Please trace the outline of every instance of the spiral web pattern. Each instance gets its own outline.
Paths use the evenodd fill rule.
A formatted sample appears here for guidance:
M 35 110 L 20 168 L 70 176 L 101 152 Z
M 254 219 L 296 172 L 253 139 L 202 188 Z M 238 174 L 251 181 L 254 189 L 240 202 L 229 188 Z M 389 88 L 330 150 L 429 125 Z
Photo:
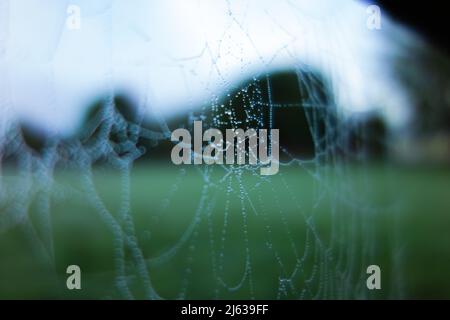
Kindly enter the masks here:
M 3 170 L 0 179 L 0 233 L 16 228 L 33 244 L 33 250 L 56 274 L 60 272 L 55 251 L 55 203 L 63 204 L 70 199 L 79 199 L 99 217 L 102 225 L 106 226 L 113 249 L 113 282 L 107 297 L 160 299 L 209 298 L 267 298 L 286 299 L 368 298 L 372 295 L 365 286 L 366 269 L 377 255 L 375 243 L 377 218 L 381 209 L 371 204 L 367 195 L 370 183 L 365 175 L 364 129 L 341 114 L 334 98 L 333 80 L 323 81 L 305 64 L 299 62 L 293 69 L 301 98 L 297 101 L 277 101 L 269 72 L 255 73 L 247 83 L 238 85 L 229 80 L 215 64 L 218 58 L 207 49 L 214 44 L 206 43 L 201 56 L 189 58 L 189 66 L 209 54 L 221 80 L 222 92 L 211 90 L 209 101 L 179 120 L 179 127 L 189 127 L 196 120 L 202 120 L 204 128 L 275 128 L 280 109 L 298 110 L 297 114 L 304 118 L 313 143 L 313 156 L 303 157 L 280 141 L 281 162 L 279 174 L 272 176 L 260 176 L 258 166 L 219 165 L 179 166 L 169 164 L 172 173 L 164 178 L 167 186 L 162 197 L 141 199 L 145 204 L 145 219 L 136 216 L 133 179 L 144 171 L 145 165 L 135 165 L 144 155 L 152 159 L 152 153 L 163 143 L 170 143 L 170 135 L 176 123 L 168 120 L 149 105 L 148 89 L 139 98 L 138 117 L 131 120 L 122 114 L 115 104 L 116 89 L 113 80 L 115 69 L 112 57 L 112 15 L 107 12 L 114 6 L 112 1 L 103 18 L 105 41 L 110 44 L 110 55 L 104 57 L 109 69 L 105 69 L 104 82 L 107 91 L 102 101 L 103 108 L 91 119 L 80 136 L 68 139 L 55 135 L 48 139 L 39 153 L 30 147 L 17 121 L 3 120 L 1 152 Z M 95 181 L 96 172 L 106 167 L 119 183 L 120 197 L 114 206 L 109 205 Z M 5 119 L 15 103 L 8 90 L 8 72 L 2 75 L 1 109 Z M 59 172 L 75 172 L 77 183 L 68 183 L 58 178 Z M 240 19 L 230 12 L 229 28 L 239 28 L 247 32 Z M 292 54 L 288 46 L 263 60 L 267 66 L 280 54 Z M 45 78 L 52 85 L 52 65 L 50 61 Z M 184 212 L 178 211 L 187 194 L 190 198 Z M 149 117 L 157 124 L 155 128 L 148 128 L 145 121 Z M 352 146 L 355 131 L 360 140 L 358 149 Z M 176 231 L 170 230 L 171 222 L 182 220 Z M 145 75 L 141 80 L 142 88 L 151 88 Z M 6 27 L 2 25 L 1 43 L 4 48 Z M 7 10 L 1 10 L 1 21 L 8 21 Z M 197 185 L 190 193 L 188 179 Z M 0 1 L 4 8 L 9 1 Z

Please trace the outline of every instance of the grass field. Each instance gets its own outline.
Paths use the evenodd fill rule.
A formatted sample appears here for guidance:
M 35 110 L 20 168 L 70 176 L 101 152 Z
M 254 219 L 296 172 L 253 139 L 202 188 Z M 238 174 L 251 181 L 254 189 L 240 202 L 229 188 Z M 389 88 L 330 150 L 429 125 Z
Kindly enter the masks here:
M 78 172 L 57 172 L 51 191 L 36 192 L 28 201 L 27 219 L 0 232 L 0 298 L 121 298 L 117 285 L 117 268 L 123 267 L 128 286 L 136 299 L 146 297 L 146 281 L 151 281 L 153 289 L 163 298 L 342 298 L 450 298 L 450 170 L 440 168 L 387 168 L 383 166 L 324 168 L 282 167 L 278 175 L 266 179 L 251 171 L 234 172 L 228 175 L 222 168 L 216 167 L 206 174 L 196 166 L 181 168 L 156 164 L 132 168 L 130 176 L 102 168 L 95 169 L 90 179 Z M 382 290 L 375 293 L 365 289 L 366 268 L 368 264 L 378 264 L 382 271 Z M 82 291 L 70 291 L 65 288 L 66 266 L 78 264 L 82 270 Z M 126 245 L 121 258 L 121 245 L 115 236 L 111 216 L 123 227 L 122 235 L 138 248 Z M 150 279 L 140 277 L 140 263 L 134 263 L 141 253 Z M 4 185 L 18 183 L 11 171 L 4 178 Z M 8 214 L 2 204 L 0 215 Z

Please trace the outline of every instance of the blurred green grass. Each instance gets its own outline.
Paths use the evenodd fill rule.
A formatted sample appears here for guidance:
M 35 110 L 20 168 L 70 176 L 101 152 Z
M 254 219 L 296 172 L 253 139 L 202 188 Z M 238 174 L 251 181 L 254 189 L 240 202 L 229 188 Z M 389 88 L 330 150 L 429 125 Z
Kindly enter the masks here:
M 448 275 L 450 268 L 450 170 L 441 168 L 403 168 L 372 165 L 366 167 L 310 168 L 291 166 L 281 168 L 280 174 L 264 179 L 252 170 L 235 171 L 224 179 L 225 171 L 219 167 L 207 169 L 192 166 L 180 167 L 152 164 L 132 168 L 128 187 L 127 176 L 104 168 L 94 169 L 92 177 L 98 199 L 86 190 L 82 174 L 75 172 L 61 172 L 55 175 L 54 193 L 50 205 L 51 234 L 45 231 L 45 218 L 39 208 L 39 195 L 29 201 L 29 223 L 23 223 L 0 234 L 0 298 L 120 298 L 115 283 L 115 266 L 117 254 L 112 233 L 93 205 L 99 198 L 115 218 L 120 220 L 121 206 L 127 207 L 127 191 L 130 195 L 130 215 L 134 223 L 136 239 L 148 264 L 148 269 L 153 286 L 163 298 L 245 298 L 251 296 L 264 299 L 297 297 L 314 298 L 317 291 L 324 298 L 450 298 L 450 283 Z M 125 250 L 125 263 L 129 285 L 136 298 L 145 297 L 141 279 L 137 275 L 130 250 Z M 379 264 L 382 270 L 382 290 L 377 293 L 364 290 L 367 264 Z M 82 291 L 70 291 L 65 288 L 65 268 L 72 263 L 82 268 Z M 170 260 L 159 264 L 156 259 L 178 244 L 178 249 Z M 183 243 L 183 235 L 191 226 L 192 231 Z M 291 281 L 279 281 L 294 274 Z M 54 258 L 45 253 L 54 252 Z

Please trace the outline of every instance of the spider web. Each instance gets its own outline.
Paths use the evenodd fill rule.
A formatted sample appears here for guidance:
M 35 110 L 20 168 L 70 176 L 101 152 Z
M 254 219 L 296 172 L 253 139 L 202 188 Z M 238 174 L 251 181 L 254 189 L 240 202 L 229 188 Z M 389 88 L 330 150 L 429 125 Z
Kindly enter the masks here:
M 295 51 L 287 44 L 268 57 L 259 53 L 245 24 L 246 10 L 236 14 L 231 4 L 227 2 L 229 17 L 221 39 L 214 43 L 206 42 L 200 55 L 186 59 L 168 58 L 183 72 L 194 69 L 205 58 L 212 60 L 210 77 L 219 79 L 219 90 L 205 79 L 209 97 L 200 109 L 194 109 L 175 124 L 150 103 L 152 89 L 148 77 L 152 70 L 144 64 L 138 82 L 143 89 L 138 99 L 138 116 L 131 120 L 119 110 L 116 100 L 113 11 L 114 1 L 107 3 L 101 17 L 106 50 L 103 82 L 106 90 L 100 111 L 88 123 L 79 137 L 69 139 L 53 134 L 38 153 L 32 148 L 20 124 L 8 116 L 16 106 L 9 90 L 8 65 L 3 55 L 0 106 L 2 113 L 1 140 L 2 174 L 0 178 L 0 232 L 5 233 L 18 227 L 33 245 L 33 250 L 57 274 L 62 266 L 57 265 L 55 219 L 67 199 L 79 199 L 99 217 L 102 225 L 107 227 L 112 245 L 113 281 L 108 297 L 162 299 L 209 298 L 268 298 L 285 299 L 369 298 L 371 294 L 365 286 L 366 268 L 376 260 L 376 222 L 381 209 L 371 204 L 364 139 L 364 128 L 358 128 L 358 123 L 343 116 L 336 97 L 343 94 L 332 77 L 321 79 L 310 65 L 295 58 Z M 138 161 L 146 155 L 151 159 L 157 147 L 169 142 L 171 131 L 179 127 L 188 127 L 196 120 L 202 120 L 204 128 L 277 128 L 284 130 L 281 110 L 289 110 L 299 117 L 299 126 L 305 126 L 312 142 L 313 152 L 307 156 L 298 155 L 295 144 L 286 145 L 280 140 L 280 172 L 274 176 L 260 176 L 259 165 L 170 166 L 171 174 L 162 177 L 167 188 L 162 188 L 161 197 L 146 198 L 133 184 L 146 165 Z M 264 68 L 250 77 L 242 71 L 243 77 L 251 80 L 239 83 L 230 78 L 214 49 L 224 43 L 238 47 L 244 44 L 224 41 L 238 28 Z M 280 56 L 288 56 L 297 62 L 289 69 L 295 76 L 297 88 L 301 98 L 293 101 L 278 101 L 271 65 Z M 120 198 L 111 206 L 96 181 L 96 175 L 106 167 L 119 182 Z M 50 53 L 44 76 L 50 87 L 48 101 L 57 109 L 52 58 L 64 34 L 60 33 L 49 47 Z M 7 52 L 9 1 L 0 1 L 0 36 L 1 52 Z M 59 172 L 76 172 L 76 184 L 59 179 Z M 331 74 L 338 62 L 321 57 L 324 70 Z M 132 201 L 145 202 L 145 218 L 139 217 Z M 351 145 L 356 131 L 361 145 L 357 148 Z M 150 129 L 145 123 L 149 117 L 157 124 Z M 191 197 L 182 213 L 186 193 Z M 232 55 L 226 47 L 217 51 Z M 197 103 L 193 99 L 186 104 L 192 107 Z M 196 188 L 189 185 L 189 181 L 195 181 Z M 243 57 L 236 56 L 229 58 L 239 60 Z

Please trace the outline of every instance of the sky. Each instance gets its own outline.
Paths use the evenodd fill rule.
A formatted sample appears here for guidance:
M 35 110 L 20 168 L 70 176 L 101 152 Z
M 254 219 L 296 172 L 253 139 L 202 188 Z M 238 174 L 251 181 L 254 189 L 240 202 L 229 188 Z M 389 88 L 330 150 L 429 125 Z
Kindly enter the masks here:
M 380 109 L 391 123 L 402 126 L 408 119 L 408 97 L 393 78 L 391 60 L 397 54 L 396 37 L 401 37 L 405 41 L 415 41 L 414 36 L 381 14 L 381 30 L 368 28 L 368 4 L 351 0 L 345 1 L 321 0 L 312 1 L 302 0 L 273 1 L 263 0 L 210 1 L 206 0 L 191 1 L 179 0 L 157 1 L 95 0 L 62 1 L 50 0 L 0 0 L 0 109 L 3 129 L 14 119 L 20 118 L 64 135 L 73 132 L 90 102 L 109 93 L 128 93 L 142 110 L 168 117 L 209 103 L 214 96 L 219 96 L 241 81 L 282 69 L 308 68 L 319 71 L 330 80 L 337 105 L 344 114 L 350 115 Z

